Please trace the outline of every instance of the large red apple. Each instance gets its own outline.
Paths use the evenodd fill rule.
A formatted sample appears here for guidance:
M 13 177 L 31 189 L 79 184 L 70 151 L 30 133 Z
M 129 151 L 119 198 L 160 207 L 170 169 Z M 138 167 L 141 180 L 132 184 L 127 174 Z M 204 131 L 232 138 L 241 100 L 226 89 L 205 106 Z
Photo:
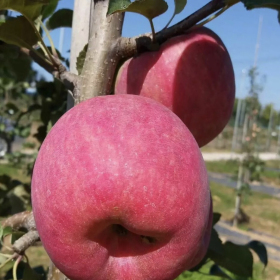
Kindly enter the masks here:
M 115 87 L 115 94 L 134 94 L 152 98 L 166 106 L 179 116 L 193 134 L 200 147 L 204 146 L 218 135 L 229 121 L 234 103 L 235 93 L 235 81 L 232 63 L 227 50 L 220 38 L 213 32 L 206 28 L 199 28 L 187 34 L 172 38 L 162 45 L 159 51 L 155 52 L 148 52 L 140 55 L 125 62 L 118 74 Z
M 44 246 L 55 265 L 72 280 L 172 280 L 184 270 L 195 266 L 204 256 L 208 246 L 212 220 L 212 212 L 206 168 L 197 143 L 187 128 L 179 118 L 168 109 L 152 99 L 129 95 L 115 95 L 94 98 L 81 103 L 70 110 L 56 123 L 44 141 L 35 164 L 32 181 L 32 203 L 37 228 Z

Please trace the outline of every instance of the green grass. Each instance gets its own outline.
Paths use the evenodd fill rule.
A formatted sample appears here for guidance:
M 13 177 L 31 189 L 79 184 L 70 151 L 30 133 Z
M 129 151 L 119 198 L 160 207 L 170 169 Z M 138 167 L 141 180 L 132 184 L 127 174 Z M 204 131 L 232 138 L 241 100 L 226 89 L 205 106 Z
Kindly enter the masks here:
M 279 168 L 280 170 L 280 160 L 268 160 L 270 161 L 266 161 L 266 166 L 273 168 Z
M 207 170 L 211 172 L 221 173 L 233 175 L 237 174 L 238 168 L 238 162 L 234 160 L 230 160 L 226 161 L 208 161 L 204 162 L 206 163 Z
M 253 192 L 251 195 L 245 195 L 242 199 L 242 208 L 246 214 L 250 216 L 250 223 L 242 226 L 242 229 L 252 228 L 253 229 L 278 236 L 280 229 L 280 203 L 279 199 L 267 195 Z M 214 207 L 214 211 L 222 213 L 222 217 L 226 220 L 230 220 L 234 216 L 235 198 L 235 190 L 219 184 L 211 182 L 210 186 L 212 194 Z
M 191 280 L 213 280 L 226 279 L 214 276 L 206 275 L 210 272 L 210 268 L 213 264 L 213 262 L 210 262 L 203 266 L 199 272 L 191 272 L 187 271 L 183 273 L 178 277 L 177 276 L 176 280 L 182 280 L 186 279 Z M 280 270 L 269 264 L 265 271 L 263 273 L 263 266 L 260 262 L 256 262 L 254 263 L 253 272 L 253 279 L 256 280 L 272 280 L 276 279 L 276 276 L 280 275 Z M 231 274 L 222 268 L 221 269 L 234 279 L 239 280 L 246 280 L 250 278 L 242 277 L 237 277 Z
M 230 161 L 211 161 L 213 162 L 207 161 L 206 164 L 207 170 L 210 172 L 220 173 L 229 175 L 233 177 L 233 178 L 237 178 L 239 164 L 238 161 L 232 160 L 228 160 Z M 265 183 L 273 184 L 280 187 L 280 172 L 272 170 L 266 169 L 261 173 L 261 181 Z M 278 168 L 278 167 L 270 166 L 275 164 L 271 163 L 271 161 L 268 165 L 266 162 L 266 166 L 269 167 Z

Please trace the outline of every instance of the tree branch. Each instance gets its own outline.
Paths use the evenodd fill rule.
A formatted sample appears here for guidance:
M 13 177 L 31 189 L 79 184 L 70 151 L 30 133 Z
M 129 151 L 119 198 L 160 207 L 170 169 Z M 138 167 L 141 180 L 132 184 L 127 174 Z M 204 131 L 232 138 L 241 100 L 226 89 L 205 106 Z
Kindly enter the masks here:
M 22 255 L 26 249 L 27 249 L 37 241 L 40 239 L 38 233 L 36 229 L 35 222 L 33 214 L 33 212 L 26 211 L 14 215 L 5 220 L 2 226 L 5 227 L 10 227 L 14 230 L 18 230 L 23 228 L 27 230 L 28 232 L 22 236 L 22 237 L 15 241 L 15 242 L 12 247 L 14 252 L 20 255 Z
M 20 51 L 25 54 L 32 58 L 35 62 L 51 74 L 56 78 L 60 80 L 66 87 L 66 88 L 72 92 L 73 92 L 78 82 L 79 76 L 75 74 L 69 72 L 59 59 L 53 56 L 53 60 L 55 64 L 51 63 L 46 60 L 45 60 L 35 52 L 31 50 L 24 48 L 20 48 Z
M 119 13 L 108 16 L 107 15 L 109 0 L 94 0 L 94 9 L 91 15 L 92 19 L 90 31 L 90 38 L 87 53 L 78 88 L 80 90 L 78 95 L 75 99 L 76 104 L 84 100 L 100 95 L 110 94 L 113 82 L 113 77 L 120 58 L 117 53 L 118 50 L 116 44 L 121 36 L 124 13 Z
M 168 28 L 156 33 L 156 42 L 160 44 L 164 43 L 167 40 L 172 37 L 177 36 L 183 34 L 188 30 L 193 27 L 202 20 L 214 13 L 225 7 L 226 5 L 224 0 L 213 0 L 204 6 L 180 22 Z M 123 38 L 125 37 L 120 38 L 118 43 L 119 53 L 122 59 L 131 57 L 137 54 L 144 52 L 148 50 L 152 43 L 152 33 L 146 34 L 131 38 Z
M 26 211 L 14 215 L 6 219 L 2 225 L 4 227 L 10 227 L 15 230 L 19 230 L 19 229 L 23 228 L 29 231 L 30 230 L 36 230 L 35 222 L 33 214 L 33 212 L 27 211 Z
M 20 52 L 21 52 L 33 59 L 34 61 L 48 72 L 52 74 L 52 73 L 55 69 L 53 65 L 45 60 L 35 52 L 29 49 L 22 47 L 20 48 Z
M 14 251 L 15 252 L 19 254 L 23 254 L 25 251 L 26 250 L 36 242 L 40 240 L 39 234 L 37 230 L 32 230 L 30 231 L 29 231 L 17 240 L 15 242 L 12 247 Z

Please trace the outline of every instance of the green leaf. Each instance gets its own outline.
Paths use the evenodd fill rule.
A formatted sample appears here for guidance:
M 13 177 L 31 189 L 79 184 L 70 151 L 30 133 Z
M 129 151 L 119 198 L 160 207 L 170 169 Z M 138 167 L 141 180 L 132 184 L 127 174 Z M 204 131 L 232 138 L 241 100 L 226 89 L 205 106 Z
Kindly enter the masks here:
M 40 14 L 43 6 L 47 4 L 49 4 L 49 0 L 1 0 L 0 3 L 0 10 L 11 10 L 16 11 L 22 14 L 26 17 L 31 20 L 35 20 Z
M 49 19 L 46 24 L 47 28 L 50 30 L 51 30 L 62 27 L 72 27 L 73 10 L 69 9 L 61 9 L 57 11 L 49 18 Z
M 280 2 L 280 0 L 241 0 L 241 1 L 245 6 L 247 9 L 262 8 L 268 8 L 277 9 L 277 6 L 279 10 Z
M 253 258 L 252 254 L 247 245 L 238 245 L 231 242 L 227 242 L 223 245 L 223 249 L 224 253 L 220 255 L 218 254 L 212 255 L 211 258 L 218 266 L 221 266 L 236 275 L 244 277 L 252 277 L 253 269 Z
M 189 272 L 193 272 L 198 271 L 205 265 L 208 260 L 208 256 L 206 255 L 200 262 L 199 264 L 198 264 L 194 267 L 189 270 Z
M 15 112 L 13 114 L 18 112 L 19 110 L 19 109 L 14 103 L 10 102 L 6 104 L 6 110 L 9 110 L 7 111 L 12 110 Z
M 1 15 L 0 16 L 0 25 L 6 22 L 6 20 L 5 16 Z
M 0 123 L 0 131 L 5 131 L 6 129 L 6 125 L 4 123 Z
M 222 270 L 221 269 L 218 265 L 215 264 L 211 266 L 209 273 L 211 275 L 222 277 L 224 279 L 228 279 L 232 280 L 233 279 L 229 276 Z
M 30 134 L 31 128 L 29 127 L 23 127 L 22 129 L 21 127 L 20 133 L 20 137 L 25 138 L 27 138 Z
M 0 40 L 10 44 L 16 45 L 20 47 L 24 47 L 30 49 L 37 43 L 38 39 L 36 35 L 32 26 L 25 17 L 21 16 L 16 18 L 12 18 L 8 20 L 4 24 L 0 25 Z
M 107 14 L 108 15 L 110 15 L 117 12 L 122 12 L 122 10 L 127 8 L 131 3 L 131 1 L 129 0 L 110 0 L 109 3 Z
M 210 258 L 214 255 L 222 255 L 224 254 L 224 250 L 222 242 L 217 232 L 213 227 L 212 229 L 211 236 L 209 245 L 207 254 L 208 254 Z
M 31 65 L 32 61 L 29 57 L 22 53 L 21 54 L 18 50 L 18 55 L 16 59 L 10 59 L 9 62 L 9 67 L 10 67 L 12 72 L 17 80 L 18 81 L 25 81 L 29 78 L 28 77 L 30 74 Z
M 88 47 L 88 45 L 87 43 L 81 52 L 80 51 L 78 58 L 77 56 L 76 68 L 78 72 L 79 76 L 81 74 L 84 64 L 84 62 L 85 60 Z
M 165 28 L 167 28 L 174 18 L 176 14 L 177 14 L 181 13 L 185 6 L 186 6 L 187 2 L 187 0 L 174 0 L 175 7 L 174 12 L 171 18 L 167 24 Z
M 49 4 L 43 7 L 42 14 L 42 20 L 44 20 L 54 13 L 57 7 L 58 3 L 61 0 L 49 0 Z
M 8 186 L 9 185 L 11 181 L 11 177 L 5 174 L 3 175 L 1 175 L 0 178 L 0 183 L 6 186 Z
M 47 135 L 49 133 L 52 128 L 52 126 L 53 126 L 51 121 L 49 121 L 47 127 Z
M 174 0 L 175 4 L 175 10 L 174 15 L 181 13 L 185 7 L 187 3 L 187 0 Z
M 3 230 L 2 237 L 4 237 L 8 235 L 12 234 L 13 231 L 11 227 L 5 227 Z
M 151 20 L 167 11 L 168 7 L 167 3 L 163 0 L 136 0 L 132 3 L 128 0 L 121 0 L 119 1 L 115 0 L 111 0 L 109 6 L 107 15 L 109 15 L 118 12 L 132 12 L 140 14 Z
M 222 213 L 213 212 L 213 223 L 212 221 L 213 226 L 218 223 L 222 215 L 220 214 Z
M 273 9 L 277 11 L 278 11 L 278 20 L 280 24 L 280 0 L 241 0 L 241 1 L 245 6 L 248 10 L 250 10 L 256 8 L 268 8 Z
M 260 260 L 264 265 L 266 267 L 268 263 L 268 258 L 267 251 L 265 246 L 262 242 L 255 240 L 248 242 L 247 246 L 255 252 L 258 256 Z
M 1 225 L 0 223 L 0 239 L 2 239 L 3 235 L 4 229 Z
M 33 270 L 28 263 L 23 264 L 25 265 L 24 271 L 23 274 L 23 280 L 42 280 L 43 278 L 44 277 L 40 275 Z
M 56 50 L 58 57 L 61 61 L 65 61 L 65 59 L 57 49 Z M 42 49 L 38 49 L 40 50 L 36 50 L 43 55 L 44 57 L 45 55 L 45 54 L 43 50 Z M 47 50 L 48 48 L 50 52 L 52 52 L 52 48 L 49 46 L 47 46 Z

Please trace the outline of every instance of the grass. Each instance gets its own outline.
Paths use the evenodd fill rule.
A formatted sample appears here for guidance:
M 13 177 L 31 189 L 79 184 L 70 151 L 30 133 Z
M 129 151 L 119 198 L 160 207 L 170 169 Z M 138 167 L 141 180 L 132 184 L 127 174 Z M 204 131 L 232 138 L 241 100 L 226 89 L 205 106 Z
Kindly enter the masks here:
M 233 175 L 237 174 L 238 170 L 238 162 L 234 160 L 230 160 L 226 161 L 222 160 L 224 161 L 208 161 L 204 162 L 206 163 L 207 170 L 211 172 L 220 173 L 231 175 Z
M 280 169 L 280 160 L 268 160 L 270 161 L 266 161 L 266 165 L 267 167 L 276 168 Z
M 246 230 L 250 228 L 255 230 L 260 231 L 277 236 L 279 236 L 280 226 L 280 204 L 279 199 L 272 197 L 268 195 L 258 193 L 254 193 L 251 195 L 247 195 L 243 197 L 242 202 L 242 208 L 246 214 L 250 216 L 250 223 L 241 227 L 241 228 Z M 233 217 L 235 204 L 235 190 L 216 183 L 211 182 L 210 184 L 213 200 L 214 207 L 214 211 L 222 213 L 222 219 L 229 220 Z
M 217 152 L 222 153 L 231 152 L 231 150 L 229 149 L 218 149 L 214 147 L 210 146 L 212 145 L 207 145 L 205 146 L 204 146 L 200 148 L 201 152 L 209 153 L 212 152 Z
M 237 178 L 239 164 L 238 161 L 232 160 L 225 161 L 221 160 L 223 161 L 207 161 L 206 164 L 207 170 L 211 172 L 227 174 Z M 265 168 L 265 169 L 261 174 L 261 181 L 265 183 L 272 184 L 275 186 L 279 186 L 280 188 L 280 168 L 279 171 L 278 171 Z M 277 163 L 273 163 L 273 161 L 269 161 L 271 162 L 266 163 L 265 167 L 272 168 L 278 168 L 280 167 L 280 163 L 279 162 L 279 167 L 275 167 Z
M 260 262 L 256 261 L 258 262 L 254 262 L 253 279 L 256 280 L 275 280 L 280 274 L 280 270 L 272 264 L 268 264 L 267 268 L 263 272 L 263 266 Z M 184 279 L 193 280 L 214 280 L 225 279 L 219 277 L 207 275 L 209 273 L 210 269 L 210 268 L 213 264 L 213 262 L 209 262 L 201 268 L 202 269 L 198 272 L 190 273 L 192 272 L 187 271 L 183 273 L 178 277 L 177 276 L 176 280 L 186 280 Z M 224 272 L 233 277 L 233 279 L 240 280 L 246 280 L 249 278 L 239 277 L 235 277 L 223 269 Z

